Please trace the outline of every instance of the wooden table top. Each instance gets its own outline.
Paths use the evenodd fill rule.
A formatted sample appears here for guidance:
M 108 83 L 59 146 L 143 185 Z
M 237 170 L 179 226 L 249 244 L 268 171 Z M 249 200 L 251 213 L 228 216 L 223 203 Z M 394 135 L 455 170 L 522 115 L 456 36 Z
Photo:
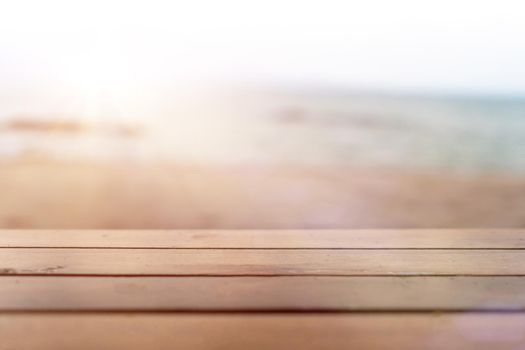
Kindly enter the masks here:
M 139 230 L 135 231 L 87 230 L 0 230 L 0 350 L 51 349 L 332 349 L 525 349 L 525 230 L 223 230 Z

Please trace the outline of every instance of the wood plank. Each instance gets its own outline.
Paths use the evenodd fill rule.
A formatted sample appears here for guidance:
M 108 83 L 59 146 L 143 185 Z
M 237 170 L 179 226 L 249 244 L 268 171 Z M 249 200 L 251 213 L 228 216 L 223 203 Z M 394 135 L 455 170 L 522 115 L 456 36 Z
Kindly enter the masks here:
M 12 248 L 0 250 L 0 275 L 12 274 L 23 275 L 178 275 L 314 275 L 525 275 L 525 250 L 267 250 L 189 249 L 90 249 Z
M 144 277 L 140 278 L 128 277 L 109 278 L 97 277 L 5 277 L 0 277 L 0 311 L 87 311 L 250 311 L 321 311 L 366 311 L 427 310 L 450 311 L 481 310 L 502 310 L 525 311 L 525 278 L 521 277 L 171 277 Z
M 492 248 L 508 249 L 525 248 L 525 229 L 419 229 L 397 230 L 392 230 L 0 230 L 0 247 L 63 247 L 124 248 L 456 248 L 469 249 Z
M 325 349 L 329 350 L 356 349 L 402 349 L 406 350 L 439 349 L 491 350 L 496 349 L 523 349 L 525 345 L 525 315 L 475 314 L 422 315 L 416 314 L 390 315 L 321 315 L 317 314 L 297 315 L 283 314 L 261 315 L 153 315 L 106 315 L 95 314 L 89 315 L 0 315 L 0 349 L 33 350 L 57 350 L 128 349 L 187 350 L 214 349 L 218 350 L 253 349 L 287 350 L 292 349 Z

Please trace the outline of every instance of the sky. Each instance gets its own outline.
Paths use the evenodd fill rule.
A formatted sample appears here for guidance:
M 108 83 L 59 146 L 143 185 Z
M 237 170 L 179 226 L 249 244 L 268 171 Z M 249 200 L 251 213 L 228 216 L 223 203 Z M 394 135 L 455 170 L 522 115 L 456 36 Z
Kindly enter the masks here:
M 91 108 L 105 96 L 130 109 L 146 109 L 176 89 L 183 90 L 195 86 L 235 84 L 307 87 L 312 88 L 334 87 L 342 89 L 374 89 L 417 92 L 422 91 L 525 95 L 525 2 L 516 0 L 485 1 L 481 0 L 418 0 L 317 1 L 267 0 L 263 1 L 219 0 L 166 1 L 100 0 L 19 0 L 0 2 L 0 115 L 20 111 L 21 107 L 44 110 Z

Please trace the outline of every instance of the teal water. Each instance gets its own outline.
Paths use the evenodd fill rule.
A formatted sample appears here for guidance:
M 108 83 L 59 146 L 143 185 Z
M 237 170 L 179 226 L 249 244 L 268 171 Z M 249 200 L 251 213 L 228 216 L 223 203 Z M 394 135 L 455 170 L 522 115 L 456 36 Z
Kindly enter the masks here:
M 273 165 L 357 166 L 376 167 L 415 168 L 463 173 L 498 173 L 525 174 L 525 99 L 514 98 L 443 96 L 410 96 L 378 94 L 301 93 L 250 92 L 204 99 L 196 98 L 186 106 L 181 106 L 180 100 L 161 114 L 143 117 L 144 137 L 139 139 L 120 139 L 104 131 L 106 119 L 100 118 L 97 125 L 84 135 L 41 134 L 28 132 L 14 133 L 4 130 L 0 134 L 0 156 L 15 156 L 28 150 L 60 157 L 95 157 L 157 159 L 208 164 L 213 163 L 239 163 Z M 127 116 L 119 116 L 125 122 Z
M 326 163 L 342 165 L 389 166 L 415 168 L 442 169 L 457 172 L 498 172 L 525 173 L 525 99 L 518 98 L 425 96 L 305 94 L 270 96 L 261 103 L 261 118 L 266 112 L 266 118 L 275 124 L 275 129 L 265 135 L 263 145 L 280 156 L 283 161 Z

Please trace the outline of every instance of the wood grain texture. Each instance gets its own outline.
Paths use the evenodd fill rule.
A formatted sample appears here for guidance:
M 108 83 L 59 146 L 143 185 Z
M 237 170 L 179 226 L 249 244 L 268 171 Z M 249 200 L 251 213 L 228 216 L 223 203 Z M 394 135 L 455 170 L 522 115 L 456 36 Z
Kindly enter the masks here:
M 276 275 L 525 275 L 525 250 L 273 250 L 189 249 L 93 249 L 11 248 L 0 250 L 0 275 L 51 275 L 55 274 L 68 275 L 255 275 L 271 276 Z
M 300 349 L 306 350 L 311 349 L 343 350 L 350 349 L 401 349 L 406 350 L 439 349 L 489 350 L 496 349 L 523 349 L 525 345 L 525 315 L 475 314 L 422 315 L 418 314 L 384 315 L 338 315 L 316 314 L 297 315 L 285 314 L 257 315 L 213 315 L 209 314 L 189 315 L 128 315 L 115 314 L 111 315 L 90 314 L 86 315 L 0 315 L 0 350 L 76 350 L 115 349 L 200 350 L 270 349 L 277 350 Z
M 459 229 L 397 230 L 392 230 L 0 230 L 0 247 L 83 247 L 106 248 L 461 248 L 465 249 L 498 248 L 525 248 L 525 230 L 515 229 Z
M 474 310 L 500 311 L 504 310 L 525 311 L 525 279 L 518 277 L 227 277 L 121 277 L 117 278 L 89 277 L 16 277 L 0 277 L 0 311 L 87 311 L 212 311 L 306 311 L 310 310 L 337 311 L 365 311 L 434 310 L 445 311 Z
M 379 230 L 213 231 L 88 231 L 72 230 L 20 231 L 0 230 L 0 350 L 51 349 L 297 349 L 525 349 L 525 230 Z

